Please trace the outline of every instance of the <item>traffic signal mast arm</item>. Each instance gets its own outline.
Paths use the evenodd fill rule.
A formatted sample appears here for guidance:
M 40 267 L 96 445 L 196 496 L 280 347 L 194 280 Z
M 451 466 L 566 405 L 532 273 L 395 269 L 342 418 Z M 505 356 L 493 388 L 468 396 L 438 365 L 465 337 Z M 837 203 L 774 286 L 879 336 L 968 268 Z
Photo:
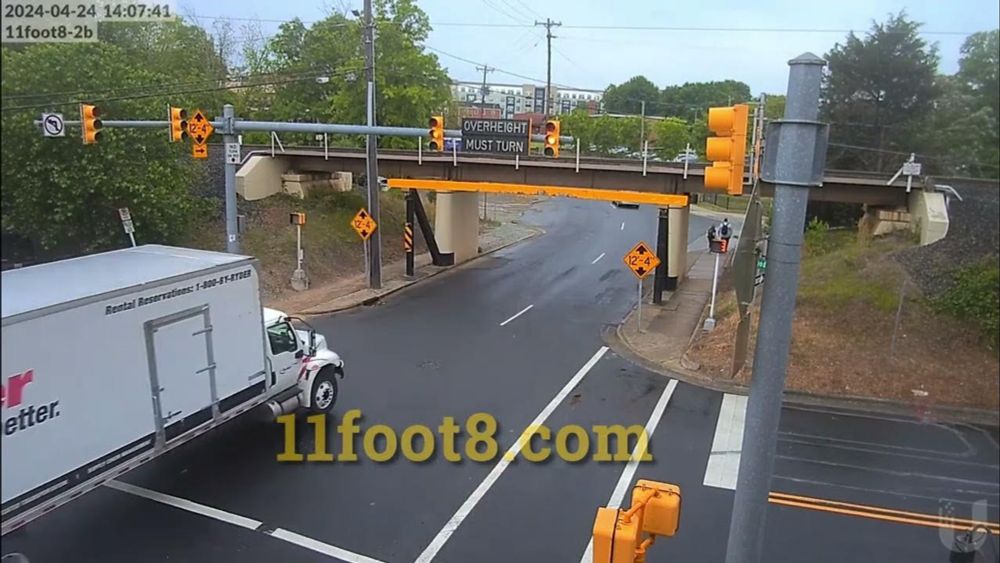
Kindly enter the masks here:
M 374 134 L 378 135 L 404 137 L 427 137 L 428 129 L 413 127 L 371 126 L 364 125 L 279 122 L 236 120 L 232 123 L 234 133 L 257 131 L 257 132 L 298 133 L 320 133 L 354 135 Z M 103 128 L 169 128 L 172 122 L 165 120 L 102 120 Z M 225 131 L 226 124 L 224 120 L 209 120 L 213 127 L 218 131 Z M 461 130 L 447 130 L 443 131 L 446 138 L 462 138 Z M 574 138 L 570 136 L 560 136 L 560 142 L 570 144 L 574 142 Z M 81 126 L 81 121 L 65 120 L 65 126 Z M 545 136 L 541 134 L 532 135 L 532 140 L 544 142 Z M 42 123 L 40 119 L 33 122 L 40 127 Z

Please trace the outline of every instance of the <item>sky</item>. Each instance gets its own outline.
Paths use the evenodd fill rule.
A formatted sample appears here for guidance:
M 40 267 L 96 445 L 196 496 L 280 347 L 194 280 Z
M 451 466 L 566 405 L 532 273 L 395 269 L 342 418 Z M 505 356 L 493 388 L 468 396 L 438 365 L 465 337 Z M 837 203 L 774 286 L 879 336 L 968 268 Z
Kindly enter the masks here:
M 923 39 L 938 45 L 941 58 L 940 73 L 957 71 L 961 45 L 967 34 L 999 27 L 1000 5 L 996 0 L 841 0 L 822 2 L 806 0 L 758 0 L 754 2 L 725 0 L 676 2 L 668 0 L 549 0 L 415 0 L 428 15 L 434 29 L 425 44 L 435 50 L 452 79 L 478 81 L 483 78 L 474 65 L 441 52 L 498 68 L 489 77 L 490 82 L 521 84 L 530 81 L 507 73 L 523 75 L 544 84 L 546 73 L 545 28 L 533 24 L 547 17 L 564 25 L 553 29 L 552 83 L 573 88 L 601 89 L 642 74 L 661 87 L 688 82 L 733 79 L 749 84 L 753 93 L 784 93 L 787 83 L 787 60 L 809 50 L 821 56 L 846 37 L 848 31 L 863 32 L 892 13 L 904 10 L 914 21 L 923 22 Z M 249 19 L 275 20 L 256 22 L 265 35 L 275 32 L 279 21 L 297 17 L 309 23 L 333 11 L 361 10 L 362 0 L 215 0 L 211 1 L 178 0 L 178 12 L 211 29 L 213 17 L 246 18 L 231 21 L 238 37 Z M 752 31 L 726 31 L 732 28 Z

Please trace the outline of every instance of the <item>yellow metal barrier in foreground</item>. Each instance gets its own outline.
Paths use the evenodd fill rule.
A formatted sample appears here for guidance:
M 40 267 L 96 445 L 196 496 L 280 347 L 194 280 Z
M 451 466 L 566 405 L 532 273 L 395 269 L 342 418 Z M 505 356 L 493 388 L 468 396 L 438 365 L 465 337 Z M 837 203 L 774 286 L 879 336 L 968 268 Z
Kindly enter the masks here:
M 644 563 L 647 549 L 654 544 L 656 536 L 673 536 L 678 529 L 681 504 L 681 495 L 679 487 L 675 485 L 647 480 L 639 480 L 633 490 L 631 507 L 627 510 L 598 507 L 593 530 L 593 563 Z M 648 534 L 643 540 L 642 533 Z
M 564 187 L 544 185 L 459 181 L 428 179 L 390 178 L 387 186 L 391 189 L 414 189 L 438 191 L 503 193 L 526 195 L 562 196 L 583 199 L 657 205 L 661 207 L 682 207 L 688 205 L 688 197 L 684 195 L 618 190 L 575 187 Z

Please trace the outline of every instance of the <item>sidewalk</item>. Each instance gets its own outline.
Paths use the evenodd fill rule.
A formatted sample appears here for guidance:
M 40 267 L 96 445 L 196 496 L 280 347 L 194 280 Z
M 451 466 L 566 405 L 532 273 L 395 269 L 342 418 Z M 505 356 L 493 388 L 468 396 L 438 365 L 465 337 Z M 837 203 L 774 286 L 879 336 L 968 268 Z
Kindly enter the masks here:
M 701 328 L 705 309 L 710 300 L 715 256 L 705 250 L 688 254 L 691 260 L 687 276 L 680 284 L 676 291 L 665 293 L 663 304 L 655 305 L 644 299 L 640 325 L 635 308 L 618 327 L 617 336 L 636 360 L 658 371 L 666 371 L 685 374 L 685 379 L 697 384 L 709 382 L 710 378 L 695 373 L 697 366 L 687 360 L 684 355 L 695 335 Z M 728 267 L 727 259 L 720 269 Z
M 302 292 L 291 294 L 266 302 L 266 306 L 275 308 L 294 315 L 314 315 L 331 313 L 373 303 L 384 297 L 419 282 L 462 265 L 446 267 L 432 266 L 430 253 L 415 255 L 414 278 L 405 278 L 405 259 L 383 264 L 382 273 L 382 288 L 377 290 L 367 289 L 367 273 L 361 273 L 346 277 Z M 509 221 L 480 234 L 480 254 L 471 261 L 542 233 L 539 229 Z

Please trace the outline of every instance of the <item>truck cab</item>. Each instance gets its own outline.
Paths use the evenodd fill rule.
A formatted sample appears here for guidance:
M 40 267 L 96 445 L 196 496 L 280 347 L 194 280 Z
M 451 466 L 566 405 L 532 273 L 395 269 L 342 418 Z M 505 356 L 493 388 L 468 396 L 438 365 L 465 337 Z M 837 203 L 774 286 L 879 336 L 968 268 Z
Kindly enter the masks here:
M 270 384 L 275 389 L 290 389 L 270 402 L 272 413 L 276 416 L 301 408 L 320 413 L 328 413 L 332 410 L 338 395 L 337 377 L 344 378 L 344 363 L 340 356 L 328 348 L 325 337 L 319 334 L 305 321 L 274 309 L 263 308 L 263 318 Z M 298 324 L 305 328 L 295 328 Z

